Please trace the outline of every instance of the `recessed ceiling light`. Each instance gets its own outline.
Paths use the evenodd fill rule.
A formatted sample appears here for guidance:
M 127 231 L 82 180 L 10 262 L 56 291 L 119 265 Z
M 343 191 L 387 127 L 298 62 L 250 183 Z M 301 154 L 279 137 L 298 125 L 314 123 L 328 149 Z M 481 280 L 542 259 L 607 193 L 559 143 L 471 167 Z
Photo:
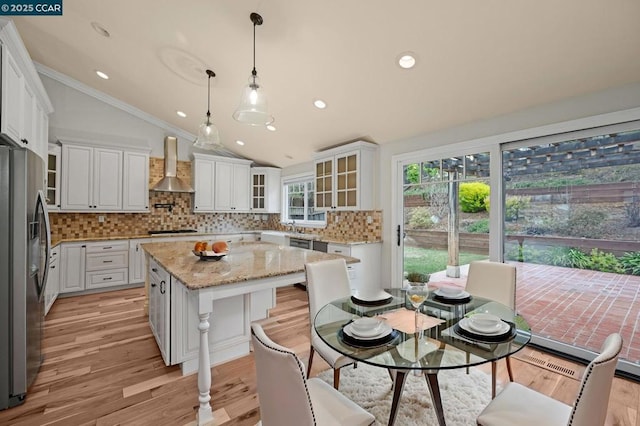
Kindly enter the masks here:
M 412 52 L 404 52 L 399 55 L 397 59 L 397 62 L 400 67 L 404 69 L 410 69 L 414 67 L 416 63 L 416 55 Z
M 188 117 L 187 116 L 187 114 L 182 111 L 178 111 L 180 110 L 176 111 L 176 114 L 181 117 L 184 118 Z
M 94 30 L 99 34 L 102 36 L 107 37 L 107 38 L 110 37 L 110 33 L 100 24 L 97 22 L 92 22 L 91 25 Z
M 326 102 L 320 99 L 316 99 L 313 103 L 316 108 L 321 109 L 325 109 L 327 106 Z
M 266 128 L 270 131 L 276 131 L 276 127 L 275 126 L 270 124 L 271 125 L 267 125 Z
M 107 80 L 109 79 L 109 76 L 105 73 L 99 70 L 96 70 L 96 74 L 101 78 Z
M 236 144 L 241 145 L 239 146 L 244 146 L 245 144 L 244 142 L 240 140 L 236 140 Z

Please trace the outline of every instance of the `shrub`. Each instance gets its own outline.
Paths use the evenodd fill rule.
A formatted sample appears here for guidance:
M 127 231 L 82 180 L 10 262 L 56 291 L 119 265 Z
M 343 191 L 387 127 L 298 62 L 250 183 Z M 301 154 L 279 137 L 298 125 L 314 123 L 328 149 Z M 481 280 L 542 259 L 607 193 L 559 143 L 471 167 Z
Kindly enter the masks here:
M 489 233 L 489 219 L 481 219 L 470 223 L 467 227 L 467 232 L 474 233 Z
M 481 182 L 466 182 L 460 184 L 459 193 L 459 199 L 461 211 L 467 213 L 473 213 L 486 210 L 485 199 L 490 195 L 490 186 Z
M 603 211 L 582 209 L 582 210 L 572 211 L 567 221 L 563 224 L 559 225 L 557 231 L 564 235 L 585 238 L 601 238 L 607 232 L 605 221 L 607 218 L 607 214 Z
M 625 272 L 624 268 L 619 260 L 611 253 L 607 253 L 600 250 L 596 248 L 591 250 L 590 257 L 590 261 L 591 263 L 588 269 L 597 270 L 597 271 L 617 273 L 623 274 Z
M 625 253 L 619 260 L 626 273 L 633 275 L 640 275 L 640 252 L 632 252 L 630 253 Z
M 506 199 L 505 204 L 505 220 L 510 221 L 515 221 L 519 218 L 521 211 L 528 207 L 530 204 L 530 197 L 514 196 Z
M 411 211 L 408 225 L 410 229 L 427 229 L 432 227 L 433 223 L 432 216 L 428 208 L 424 207 L 416 207 Z
M 416 283 L 424 283 L 428 282 L 430 278 L 430 274 L 423 273 L 419 272 L 408 272 L 406 277 L 409 282 Z

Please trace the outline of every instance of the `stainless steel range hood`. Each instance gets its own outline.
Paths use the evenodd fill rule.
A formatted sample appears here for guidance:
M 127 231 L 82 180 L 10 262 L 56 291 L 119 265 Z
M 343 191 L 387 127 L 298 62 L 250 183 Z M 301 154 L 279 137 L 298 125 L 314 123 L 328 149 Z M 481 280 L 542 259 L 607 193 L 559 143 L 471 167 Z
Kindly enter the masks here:
M 177 137 L 165 136 L 164 155 L 164 177 L 151 188 L 152 191 L 179 192 L 194 192 L 190 185 L 184 182 L 177 177 Z

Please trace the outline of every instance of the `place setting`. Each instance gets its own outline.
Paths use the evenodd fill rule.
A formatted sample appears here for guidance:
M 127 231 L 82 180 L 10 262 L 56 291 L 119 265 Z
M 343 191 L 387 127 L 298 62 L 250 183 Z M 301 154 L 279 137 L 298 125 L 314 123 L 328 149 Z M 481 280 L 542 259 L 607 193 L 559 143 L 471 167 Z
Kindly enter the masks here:
M 516 329 L 515 324 L 504 320 L 495 315 L 487 313 L 477 313 L 461 319 L 454 327 L 454 331 L 461 336 L 474 340 L 486 342 L 504 342 L 510 340 L 516 336 Z
M 385 345 L 391 342 L 399 336 L 399 332 L 393 328 L 386 322 L 376 317 L 363 317 L 352 321 L 343 326 L 338 332 L 338 337 L 345 343 L 351 346 L 361 348 L 373 348 L 379 346 Z
M 359 290 L 354 293 L 351 297 L 351 301 L 355 304 L 361 306 L 381 306 L 389 303 L 393 301 L 393 296 L 387 292 L 383 290 L 377 290 L 363 291 Z
M 471 302 L 471 294 L 467 292 L 460 288 L 454 287 L 445 286 L 437 288 L 433 292 L 433 299 L 438 302 L 455 305 L 460 304 L 465 304 Z

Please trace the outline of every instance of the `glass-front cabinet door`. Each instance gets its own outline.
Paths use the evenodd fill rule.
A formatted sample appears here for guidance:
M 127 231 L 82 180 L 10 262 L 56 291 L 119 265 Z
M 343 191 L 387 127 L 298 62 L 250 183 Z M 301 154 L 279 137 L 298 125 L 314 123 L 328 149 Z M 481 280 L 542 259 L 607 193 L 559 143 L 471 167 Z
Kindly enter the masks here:
M 48 152 L 47 165 L 46 202 L 50 211 L 60 210 L 60 194 L 59 187 L 60 189 L 61 147 L 55 144 L 49 144 Z
M 357 187 L 358 177 L 358 154 L 355 152 L 336 157 L 336 195 L 335 204 L 336 208 L 342 208 L 349 207 L 354 208 L 358 207 Z
M 319 161 L 316 164 L 315 188 L 316 208 L 321 209 L 329 209 L 333 208 L 333 158 Z

